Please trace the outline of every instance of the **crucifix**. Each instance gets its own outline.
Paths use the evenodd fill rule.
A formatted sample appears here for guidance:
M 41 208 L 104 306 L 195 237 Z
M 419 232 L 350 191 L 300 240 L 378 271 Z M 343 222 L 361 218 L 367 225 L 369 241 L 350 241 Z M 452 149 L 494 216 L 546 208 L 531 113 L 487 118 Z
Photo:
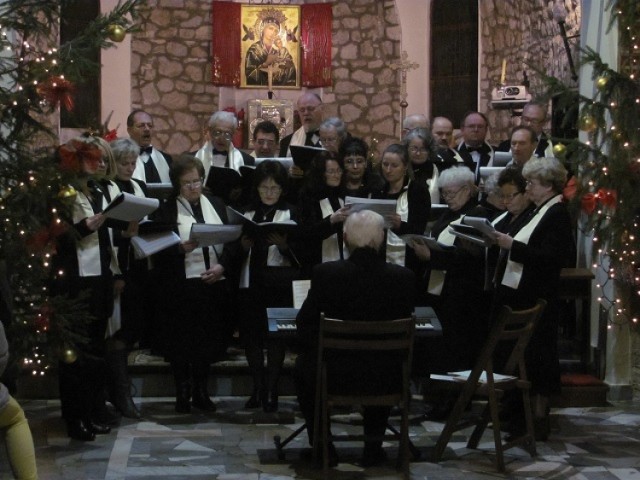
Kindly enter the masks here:
M 417 69 L 420 65 L 408 60 L 408 55 L 406 51 L 402 51 L 401 57 L 399 61 L 391 63 L 390 66 L 392 69 L 401 71 L 401 88 L 400 93 L 401 103 L 400 101 L 401 113 L 400 124 L 402 125 L 406 115 L 406 109 L 408 105 L 406 100 L 407 96 L 406 83 L 408 70 Z M 402 136 L 402 128 L 400 131 L 400 136 Z

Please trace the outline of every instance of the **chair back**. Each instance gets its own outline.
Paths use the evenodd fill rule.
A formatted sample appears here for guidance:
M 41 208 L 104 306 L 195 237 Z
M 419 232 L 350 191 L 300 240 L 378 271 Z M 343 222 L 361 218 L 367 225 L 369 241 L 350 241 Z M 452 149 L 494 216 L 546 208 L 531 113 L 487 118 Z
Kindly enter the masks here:
M 479 357 L 480 361 L 485 364 L 492 359 L 496 347 L 504 345 L 511 350 L 500 373 L 510 375 L 519 374 L 520 378 L 526 379 L 526 373 L 524 369 L 524 353 L 538 322 L 548 302 L 539 298 L 535 306 L 528 309 L 515 311 L 505 305 L 500 309 L 497 319 L 490 332 L 487 340 Z

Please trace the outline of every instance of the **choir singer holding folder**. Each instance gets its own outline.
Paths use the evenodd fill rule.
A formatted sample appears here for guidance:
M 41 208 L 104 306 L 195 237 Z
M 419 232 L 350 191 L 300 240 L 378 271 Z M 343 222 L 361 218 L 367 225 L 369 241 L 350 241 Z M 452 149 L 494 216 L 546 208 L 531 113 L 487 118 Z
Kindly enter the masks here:
M 171 364 L 176 385 L 176 412 L 189 413 L 192 405 L 198 409 L 211 412 L 216 410 L 216 405 L 210 400 L 207 385 L 211 363 L 218 361 L 224 356 L 231 332 L 229 318 L 229 284 L 225 275 L 228 264 L 228 249 L 222 244 L 200 247 L 196 241 L 190 239 L 193 223 L 227 224 L 227 214 L 224 204 L 219 198 L 206 196 L 202 192 L 205 171 L 200 160 L 191 155 L 184 154 L 175 158 L 170 171 L 173 193 L 154 215 L 154 220 L 176 224 L 175 231 L 180 237 L 181 243 L 160 252 L 154 257 L 154 276 L 158 281 L 161 339 L 161 349 Z

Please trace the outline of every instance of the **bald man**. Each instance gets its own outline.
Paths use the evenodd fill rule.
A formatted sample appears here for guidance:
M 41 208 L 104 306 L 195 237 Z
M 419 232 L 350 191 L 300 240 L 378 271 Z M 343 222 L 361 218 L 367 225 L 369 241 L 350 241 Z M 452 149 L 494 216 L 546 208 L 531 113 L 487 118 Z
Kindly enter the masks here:
M 524 106 L 520 125 L 529 127 L 535 132 L 536 138 L 536 146 L 534 154 L 538 158 L 547 157 L 554 157 L 553 149 L 553 145 L 543 130 L 547 120 L 547 103 L 533 101 L 528 103 Z M 511 145 L 511 139 L 501 142 L 498 148 L 499 151 L 510 151 Z
M 289 147 L 290 145 L 311 146 L 320 146 L 318 129 L 323 120 L 322 101 L 318 94 L 308 92 L 301 95 L 297 102 L 297 109 L 301 120 L 302 126 L 292 134 L 285 137 L 280 141 L 280 148 L 279 157 L 291 157 L 291 153 Z
M 402 138 L 404 138 L 408 132 L 414 129 L 419 128 L 429 130 L 429 122 L 426 116 L 422 114 L 413 114 L 406 117 L 405 118 L 402 125 Z

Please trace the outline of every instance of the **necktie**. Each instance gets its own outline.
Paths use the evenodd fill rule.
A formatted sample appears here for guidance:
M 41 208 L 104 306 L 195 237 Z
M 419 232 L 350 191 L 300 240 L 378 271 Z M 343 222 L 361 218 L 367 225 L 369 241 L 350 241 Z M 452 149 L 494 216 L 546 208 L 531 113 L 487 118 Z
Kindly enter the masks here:
M 483 150 L 482 146 L 475 147 L 467 146 L 466 147 L 466 148 L 469 153 L 473 152 L 477 152 L 482 153 L 483 151 Z
M 145 178 L 146 183 L 162 183 L 160 178 L 159 173 L 154 163 L 152 158 L 148 158 L 146 162 L 144 162 Z
M 154 147 L 150 146 L 146 146 L 148 147 L 140 147 L 140 155 L 146 153 L 149 155 L 151 155 L 152 149 Z

